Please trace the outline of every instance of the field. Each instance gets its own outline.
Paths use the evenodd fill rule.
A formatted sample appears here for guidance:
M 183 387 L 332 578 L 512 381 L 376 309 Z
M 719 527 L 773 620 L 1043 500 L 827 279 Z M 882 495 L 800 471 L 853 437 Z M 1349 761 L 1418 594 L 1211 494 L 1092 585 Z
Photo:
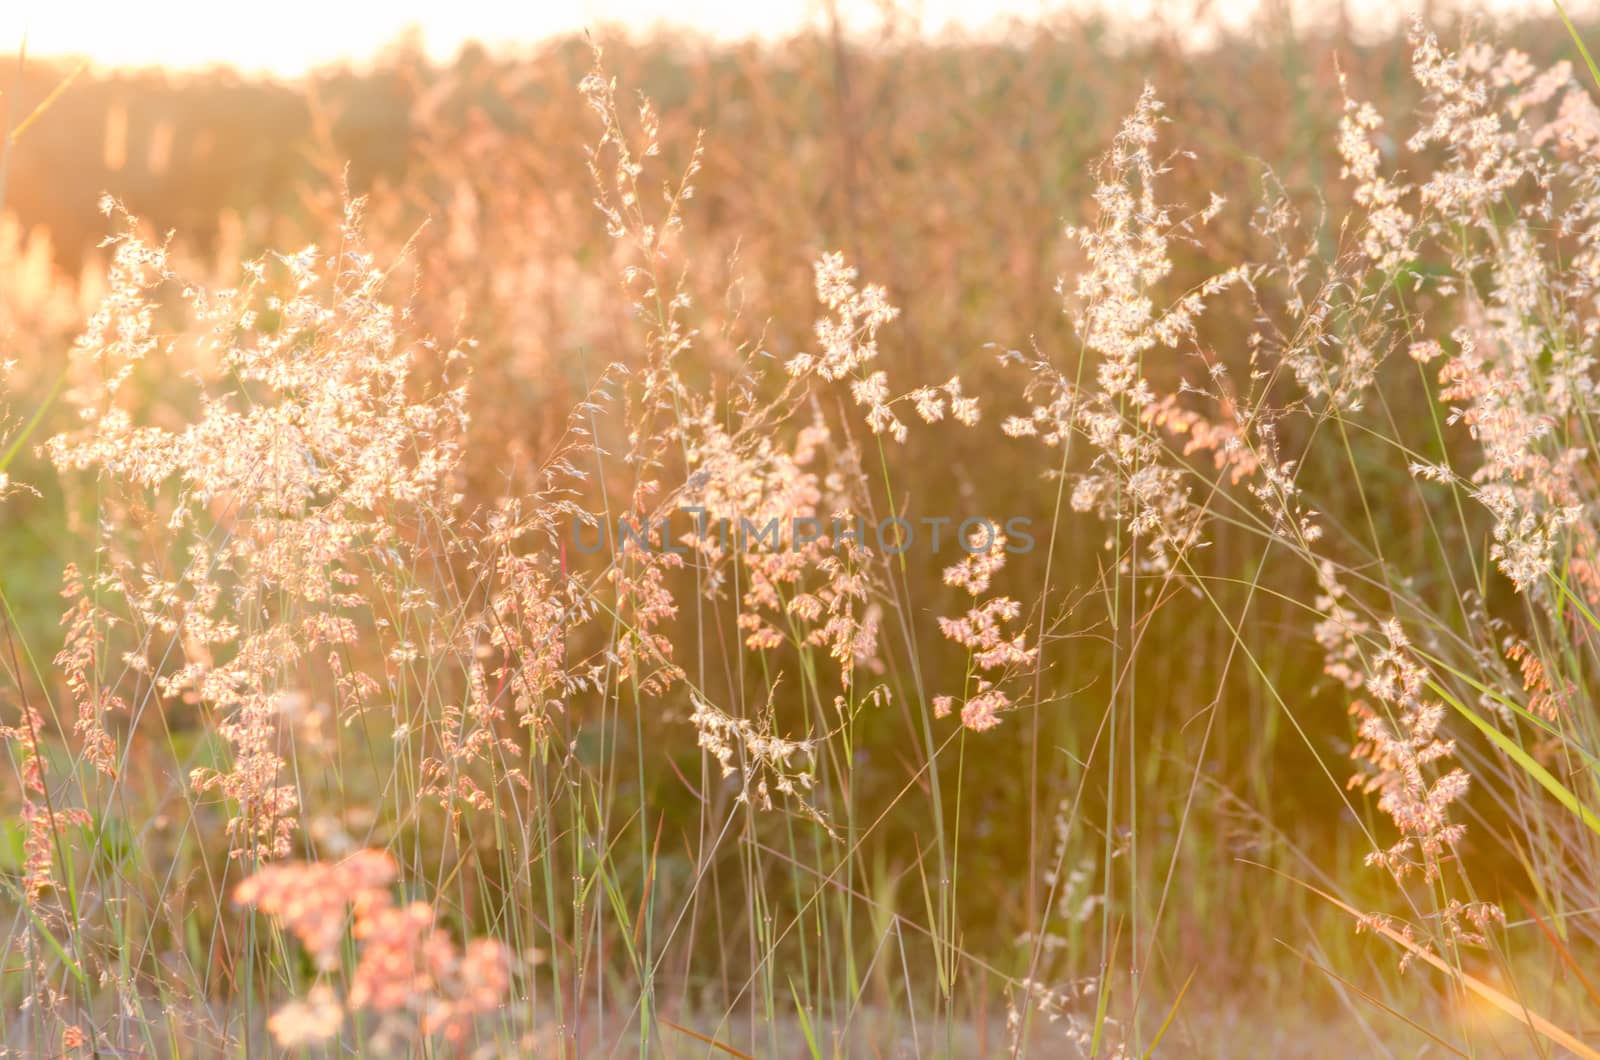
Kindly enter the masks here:
M 762 44 L 602 29 L 510 55 L 473 48 L 442 64 L 402 40 L 373 63 L 292 82 L 20 59 L 0 88 L 0 741 L 1 1046 L 14 1055 L 875 1056 L 1600 1056 L 1600 389 L 1600 73 L 1585 47 L 1600 26 L 1553 7 L 1512 23 L 1433 14 L 1390 35 L 1268 11 L 1205 45 L 1061 14 L 989 38 L 924 38 L 893 17 L 869 38 L 833 27 Z

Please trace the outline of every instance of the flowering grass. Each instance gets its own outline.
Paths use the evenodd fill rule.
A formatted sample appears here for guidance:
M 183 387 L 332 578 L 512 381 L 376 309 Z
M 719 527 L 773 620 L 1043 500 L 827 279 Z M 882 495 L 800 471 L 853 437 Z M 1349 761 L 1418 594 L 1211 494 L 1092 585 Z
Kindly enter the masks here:
M 600 48 L 565 98 L 585 105 L 587 152 L 559 158 L 523 135 L 544 112 L 513 66 L 421 95 L 415 117 L 428 150 L 407 180 L 352 195 L 336 165 L 306 197 L 315 242 L 203 255 L 108 195 L 102 267 L 68 282 L 12 227 L 1 230 L 0 337 L 20 351 L 5 376 L 0 497 L 8 520 L 48 523 L 64 601 L 52 636 L 5 582 L 0 721 L 10 760 L 1 884 L 9 921 L 0 1040 L 21 1054 L 900 1055 L 1324 1055 L 1332 1040 L 1398 1053 L 1598 1055 L 1600 735 L 1592 705 L 1600 621 L 1593 342 L 1600 333 L 1600 81 L 1471 34 L 1452 47 L 1419 22 L 1404 40 L 1408 96 L 1341 70 L 1312 162 L 1227 189 L 1196 180 L 1189 155 L 1241 153 L 1169 115 L 1159 77 L 1123 96 L 1067 226 L 1046 218 L 1054 294 L 1007 294 L 1019 317 L 980 311 L 1038 272 L 1020 241 L 954 311 L 876 274 L 906 272 L 895 230 L 866 232 L 859 116 L 838 96 L 846 237 L 813 247 L 788 238 L 806 168 L 739 184 L 713 124 L 697 137 L 620 82 Z M 744 190 L 762 265 L 753 269 L 695 211 L 729 208 Z

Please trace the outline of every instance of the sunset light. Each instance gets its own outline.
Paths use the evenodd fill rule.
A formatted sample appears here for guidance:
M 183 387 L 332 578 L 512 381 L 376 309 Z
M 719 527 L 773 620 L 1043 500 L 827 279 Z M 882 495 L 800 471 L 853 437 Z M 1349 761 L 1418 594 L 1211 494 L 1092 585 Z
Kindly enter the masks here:
M 196 0 L 163 0 L 134 4 L 103 0 L 11 0 L 0 13 L 0 48 L 13 50 L 25 29 L 34 53 L 84 55 L 104 65 L 158 65 L 188 68 L 224 63 L 244 69 L 294 75 L 338 60 L 364 59 L 413 28 L 433 55 L 450 56 L 468 40 L 508 46 L 605 25 L 646 33 L 657 24 L 688 28 L 722 39 L 781 34 L 824 19 L 830 9 L 822 0 L 686 0 L 537 0 L 528 4 L 487 0 L 393 0 L 380 4 L 284 0 L 271 6 L 271 17 L 263 17 L 238 4 Z M 1048 7 L 1037 0 L 1005 0 L 978 6 L 955 0 L 924 0 L 913 15 L 926 29 L 979 26 L 996 16 L 1027 15 Z M 870 24 L 880 7 L 871 0 L 845 0 L 837 5 L 846 21 Z
M 0 1058 L 584 1060 L 1210 1060 L 1447 1057 L 1600 1060 L 1600 55 L 1599 0 L 267 0 L 0 0 Z
M 0 49 L 14 51 L 25 32 L 35 55 L 82 55 L 106 66 L 163 66 L 190 69 L 219 64 L 291 77 L 329 63 L 364 59 L 413 30 L 433 56 L 450 57 L 468 40 L 507 48 L 557 35 L 610 26 L 641 34 L 662 26 L 689 29 L 721 40 L 776 37 L 810 25 L 827 25 L 836 13 L 846 26 L 866 29 L 881 23 L 887 10 L 898 23 L 928 33 L 985 31 L 1050 14 L 1102 14 L 1133 33 L 1154 26 L 1209 41 L 1218 25 L 1241 25 L 1260 10 L 1271 10 L 1278 0 L 1168 0 L 921 0 L 896 7 L 873 0 L 548 0 L 512 4 L 495 0 L 391 0 L 380 4 L 282 0 L 271 5 L 271 17 L 239 4 L 197 0 L 156 0 L 134 4 L 111 0 L 12 0 L 0 10 Z M 1358 28 L 1370 33 L 1392 27 L 1406 12 L 1381 0 L 1344 0 L 1343 7 Z M 1484 0 L 1477 10 L 1502 13 L 1537 6 L 1536 0 Z M 1310 23 L 1333 16 L 1340 5 L 1309 5 L 1299 17 Z M 1595 0 L 1579 0 L 1567 6 L 1581 13 Z

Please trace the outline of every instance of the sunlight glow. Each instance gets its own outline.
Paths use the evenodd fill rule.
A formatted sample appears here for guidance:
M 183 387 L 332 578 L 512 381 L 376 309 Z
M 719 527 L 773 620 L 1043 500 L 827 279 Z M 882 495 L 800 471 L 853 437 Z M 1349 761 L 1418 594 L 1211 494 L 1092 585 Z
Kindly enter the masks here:
M 188 69 L 227 64 L 246 72 L 296 76 L 322 65 L 368 58 L 412 31 L 432 57 L 449 58 L 468 40 L 507 47 L 608 24 L 642 32 L 664 25 L 687 28 L 723 39 L 778 36 L 808 25 L 824 24 L 835 5 L 846 25 L 868 29 L 879 22 L 884 4 L 876 0 L 532 0 L 520 4 L 496 0 L 390 0 L 383 4 L 286 0 L 259 7 L 202 0 L 160 0 L 132 4 L 114 0 L 15 0 L 0 6 L 0 53 L 14 52 L 25 35 L 35 56 L 83 55 L 103 66 L 159 66 Z M 893 6 L 923 32 L 978 31 L 1005 20 L 1034 18 L 1063 10 L 1106 13 L 1133 27 L 1158 23 L 1179 29 L 1243 23 L 1268 0 L 903 0 Z M 1383 0 L 1346 0 L 1345 6 L 1356 29 L 1376 31 L 1405 16 L 1408 8 Z M 1529 7 L 1543 0 L 1463 0 L 1461 8 L 1490 14 Z M 1310 13 L 1330 17 L 1337 4 L 1290 2 L 1301 25 Z M 1594 0 L 1567 4 L 1575 14 L 1596 5 Z
M 14 50 L 25 30 L 31 53 L 85 55 L 102 64 L 196 67 L 223 62 L 245 70 L 294 75 L 326 63 L 369 56 L 414 26 L 430 55 L 449 56 L 470 39 L 496 44 L 526 42 L 608 23 L 644 30 L 663 23 L 691 28 L 724 38 L 779 34 L 824 17 L 827 9 L 819 0 L 690 0 L 681 4 L 655 0 L 561 0 L 518 4 L 495 0 L 392 0 L 382 5 L 285 0 L 257 8 L 199 0 L 160 0 L 154 3 L 127 4 L 110 0 L 22 0 L 0 8 L 0 49 Z M 996 15 L 1036 15 L 1043 5 L 1037 0 L 1002 0 L 981 6 L 953 0 L 927 0 L 919 5 L 924 27 L 971 26 Z M 869 18 L 875 4 L 847 0 L 839 5 L 849 19 Z

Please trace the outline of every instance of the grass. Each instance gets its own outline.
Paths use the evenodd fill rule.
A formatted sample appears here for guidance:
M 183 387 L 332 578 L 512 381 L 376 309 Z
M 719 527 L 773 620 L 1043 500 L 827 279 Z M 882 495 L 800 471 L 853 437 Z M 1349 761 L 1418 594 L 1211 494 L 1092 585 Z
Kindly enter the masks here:
M 0 374 L 4 637 L 0 705 L 10 762 L 0 904 L 10 916 L 0 1034 L 18 1052 L 787 1055 L 1324 1055 L 1335 1040 L 1390 1054 L 1593 1056 L 1600 739 L 1591 705 L 1600 608 L 1592 344 L 1600 113 L 1546 31 L 1512 27 L 1549 51 L 1523 57 L 1480 35 L 1446 48 L 1428 27 L 1365 47 L 1261 24 L 1231 52 L 1059 36 L 1048 22 L 995 45 L 805 37 L 764 49 L 667 41 L 433 67 L 401 55 L 386 74 L 407 93 L 405 164 L 351 188 L 341 160 L 359 90 L 335 75 L 311 87 L 294 199 L 266 197 L 208 241 L 165 229 L 150 189 L 102 204 L 106 240 L 76 279 L 19 227 L 0 229 Z M 176 183 L 201 166 L 198 140 L 134 98 L 118 127 L 150 134 L 104 153 Z M 6 142 L 30 148 L 105 86 L 81 79 L 51 89 Z M 1298 100 L 1293 129 L 1250 107 L 1261 87 Z

